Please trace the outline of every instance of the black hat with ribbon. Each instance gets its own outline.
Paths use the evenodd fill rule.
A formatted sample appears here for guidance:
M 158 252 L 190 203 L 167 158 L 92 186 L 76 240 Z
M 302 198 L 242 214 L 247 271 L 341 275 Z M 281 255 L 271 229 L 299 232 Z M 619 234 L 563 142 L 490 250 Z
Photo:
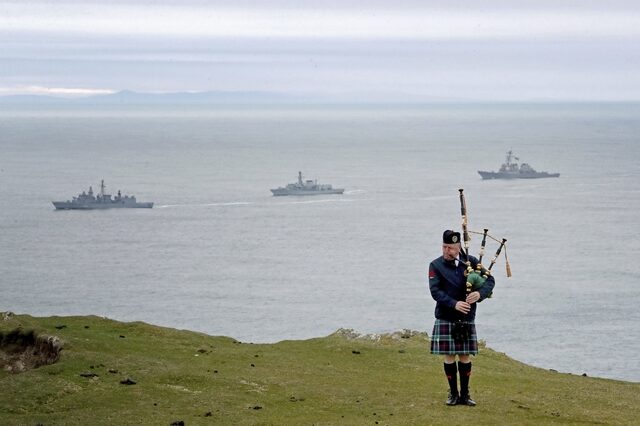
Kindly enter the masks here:
M 460 233 L 452 230 L 445 230 L 443 234 L 443 243 L 446 244 L 453 244 L 460 243 Z

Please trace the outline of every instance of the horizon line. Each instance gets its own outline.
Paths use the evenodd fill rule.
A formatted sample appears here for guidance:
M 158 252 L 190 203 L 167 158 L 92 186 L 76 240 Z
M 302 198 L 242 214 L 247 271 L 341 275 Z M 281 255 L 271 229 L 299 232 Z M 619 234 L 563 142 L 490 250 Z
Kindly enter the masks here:
M 404 98 L 402 93 L 397 94 L 394 99 L 388 99 L 389 94 L 379 94 L 386 99 L 378 99 L 374 96 L 369 99 L 361 99 L 359 94 L 346 94 L 342 95 L 315 93 L 293 93 L 259 90 L 205 90 L 161 91 L 138 91 L 127 89 L 116 90 L 112 89 L 53 88 L 44 92 L 13 92 L 17 89 L 0 88 L 0 100 L 26 100 L 31 99 L 35 101 L 39 98 L 44 100 L 78 102 L 105 99 L 124 94 L 157 97 L 211 95 L 256 95 L 280 97 L 282 99 L 263 99 L 262 103 L 269 101 L 273 103 L 293 103 L 298 102 L 302 103 L 373 104 L 421 104 L 444 103 L 639 103 L 640 99 L 613 99 L 599 98 L 587 99 L 565 98 L 522 98 L 518 99 L 508 98 L 493 99 L 473 98 L 460 98 L 439 96 L 431 98 L 427 97 L 413 96 Z M 223 103 L 233 101 L 230 99 L 220 99 L 216 102 Z M 249 102 L 245 99 L 235 99 L 236 102 L 241 101 Z

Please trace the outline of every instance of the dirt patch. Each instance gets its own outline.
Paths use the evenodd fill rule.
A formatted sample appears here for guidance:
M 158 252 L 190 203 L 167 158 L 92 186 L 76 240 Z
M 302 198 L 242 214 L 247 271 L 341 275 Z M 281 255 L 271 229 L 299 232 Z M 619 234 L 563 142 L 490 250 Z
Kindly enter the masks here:
M 52 364 L 58 361 L 62 347 L 62 342 L 57 336 L 38 335 L 33 331 L 24 331 L 20 328 L 6 333 L 0 332 L 0 368 L 11 373 L 20 373 L 44 365 Z

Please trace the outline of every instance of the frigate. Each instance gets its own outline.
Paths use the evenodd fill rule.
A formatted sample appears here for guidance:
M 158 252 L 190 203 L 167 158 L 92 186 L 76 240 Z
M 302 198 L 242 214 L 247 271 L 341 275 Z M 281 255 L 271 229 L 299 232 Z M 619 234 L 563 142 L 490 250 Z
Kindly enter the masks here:
M 497 172 L 493 171 L 478 171 L 482 178 L 483 179 L 529 179 L 555 177 L 559 177 L 561 173 L 549 173 L 545 171 L 538 172 L 526 163 L 518 164 L 519 158 L 513 155 L 513 151 L 509 150 L 506 155 L 506 160 Z
M 344 188 L 334 188 L 329 184 L 319 184 L 314 180 L 303 180 L 301 171 L 298 174 L 298 182 L 287 184 L 286 187 L 279 187 L 271 190 L 274 196 L 287 196 L 289 195 L 298 196 L 332 194 L 341 194 L 344 192 Z
M 73 209 L 78 210 L 107 209 L 112 208 L 153 208 L 153 202 L 137 202 L 135 196 L 123 195 L 118 191 L 117 195 L 113 197 L 109 194 L 105 194 L 105 189 L 104 180 L 102 180 L 99 193 L 95 195 L 90 185 L 88 192 L 84 191 L 71 200 L 63 201 L 54 201 L 52 202 L 56 209 L 61 210 L 69 210 Z

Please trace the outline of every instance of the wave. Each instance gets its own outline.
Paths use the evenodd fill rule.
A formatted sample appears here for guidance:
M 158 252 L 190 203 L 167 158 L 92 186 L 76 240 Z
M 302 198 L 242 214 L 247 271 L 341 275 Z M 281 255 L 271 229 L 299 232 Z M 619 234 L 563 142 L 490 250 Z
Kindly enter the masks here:
M 255 204 L 252 202 L 224 202 L 220 203 L 216 203 L 196 204 L 173 204 L 161 205 L 155 206 L 158 208 L 164 208 L 187 207 L 222 207 L 229 206 L 246 205 Z
M 342 199 L 330 199 L 312 200 L 298 201 L 284 202 L 280 204 L 304 204 L 321 203 L 342 202 L 352 202 L 356 200 L 350 199 L 340 198 Z

